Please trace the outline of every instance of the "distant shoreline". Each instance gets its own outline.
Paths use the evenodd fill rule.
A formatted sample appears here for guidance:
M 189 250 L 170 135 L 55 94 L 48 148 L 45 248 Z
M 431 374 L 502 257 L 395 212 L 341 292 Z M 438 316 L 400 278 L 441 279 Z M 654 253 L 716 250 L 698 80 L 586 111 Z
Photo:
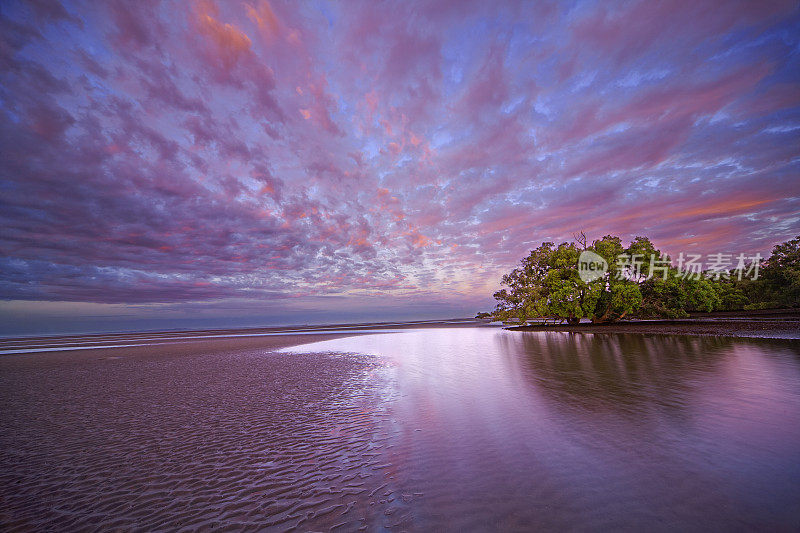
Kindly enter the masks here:
M 61 358 L 67 353 L 78 358 L 101 359 L 118 356 L 147 358 L 168 355 L 195 355 L 235 350 L 265 349 L 270 350 L 348 336 L 412 329 L 479 327 L 502 327 L 486 320 L 474 319 L 452 319 L 437 321 L 393 322 L 257 328 L 235 328 L 200 330 L 22 337 L 0 339 L 0 360 L 22 356 L 48 360 Z M 747 338 L 768 338 L 800 340 L 800 310 L 767 310 L 750 312 L 712 313 L 687 319 L 626 321 L 606 324 L 553 325 L 516 327 L 504 327 L 510 331 L 610 334 L 625 333 L 646 334 L 719 336 Z
M 406 321 L 362 322 L 323 324 L 302 324 L 271 326 L 254 326 L 211 328 L 182 328 L 156 329 L 92 331 L 76 332 L 9 334 L 0 335 L 0 342 L 14 340 L 20 340 L 102 337 L 124 335 L 197 335 L 239 333 L 286 333 L 314 331 L 330 331 L 385 328 L 463 327 L 485 325 L 487 321 L 474 318 L 451 318 L 449 319 Z
M 192 355 L 234 350 L 261 349 L 277 349 L 331 339 L 390 330 L 466 327 L 487 327 L 488 322 L 475 319 L 449 319 L 436 321 L 392 322 L 256 328 L 236 328 L 176 331 L 104 333 L 77 335 L 67 335 L 8 337 L 0 339 L 0 358 L 36 355 L 43 358 L 62 357 L 66 353 L 73 354 L 77 357 L 102 358 L 118 355 L 148 357 L 158 354 Z
M 625 333 L 681 335 L 722 336 L 752 338 L 800 339 L 800 310 L 765 310 L 742 312 L 721 312 L 698 315 L 685 319 L 637 320 L 597 324 L 588 323 L 575 325 L 535 325 L 506 327 L 511 331 L 543 331 L 606 334 L 607 333 Z

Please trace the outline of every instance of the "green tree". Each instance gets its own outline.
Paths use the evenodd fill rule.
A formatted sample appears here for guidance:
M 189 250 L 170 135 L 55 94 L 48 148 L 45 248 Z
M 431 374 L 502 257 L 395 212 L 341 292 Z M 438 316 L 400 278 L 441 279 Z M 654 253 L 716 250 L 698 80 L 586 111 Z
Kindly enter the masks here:
M 800 307 L 800 235 L 796 238 L 775 246 L 763 269 L 760 281 L 762 281 L 761 301 L 775 306 L 786 307 Z
M 704 277 L 697 279 L 689 278 L 684 281 L 687 297 L 687 311 L 692 312 L 711 312 L 720 307 L 720 299 L 711 280 Z
M 613 321 L 632 316 L 677 318 L 688 316 L 688 312 L 702 312 L 779 307 L 800 307 L 800 237 L 775 246 L 758 279 L 748 279 L 755 271 L 755 264 L 746 265 L 750 270 L 742 279 L 729 273 L 680 276 L 678 272 L 647 237 L 637 236 L 626 249 L 618 236 L 607 235 L 588 246 L 582 233 L 578 244 L 545 242 L 522 260 L 520 266 L 502 277 L 503 289 L 494 294 L 498 304 L 492 315 L 497 318 L 525 320 L 541 317 L 556 317 L 573 324 L 586 317 L 597 323 Z M 587 283 L 581 280 L 577 268 L 578 257 L 583 250 L 593 251 L 605 259 L 609 267 L 604 276 Z
M 613 236 L 606 236 L 586 248 L 602 256 L 610 267 L 603 277 L 587 283 L 581 280 L 577 268 L 578 259 L 582 249 L 572 243 L 563 243 L 556 247 L 552 242 L 546 242 L 531 252 L 529 256 L 523 259 L 520 266 L 504 276 L 501 282 L 504 288 L 493 295 L 498 302 L 494 313 L 495 317 L 505 320 L 516 319 L 522 322 L 532 318 L 549 317 L 559 318 L 571 324 L 576 324 L 583 318 L 588 318 L 595 322 L 606 322 L 623 318 L 637 308 L 641 302 L 641 294 L 636 283 L 622 276 L 616 261 L 617 256 L 624 252 L 620 239 Z
M 676 275 L 677 269 L 671 269 L 665 280 L 662 275 L 645 280 L 640 285 L 643 300 L 639 316 L 646 318 L 656 317 L 669 318 L 683 318 L 689 315 L 686 311 L 688 298 L 685 286 Z
M 546 317 L 556 317 L 575 323 L 586 315 L 585 307 L 589 302 L 586 291 L 586 284 L 578 277 L 577 264 L 579 249 L 573 244 L 564 243 L 556 247 L 552 242 L 545 242 L 522 260 L 520 266 L 502 277 L 501 284 L 506 287 L 493 295 L 498 302 L 494 313 L 495 317 L 505 320 L 517 319 L 523 322 L 531 318 Z
M 596 287 L 598 294 L 595 306 L 590 315 L 593 322 L 600 323 L 618 320 L 628 315 L 640 307 L 642 300 L 642 294 L 635 279 L 636 275 L 624 266 L 632 264 L 630 250 L 624 248 L 619 237 L 608 235 L 601 239 L 594 241 L 588 249 L 603 257 L 610 266 L 604 277 L 592 282 Z M 627 259 L 621 263 L 618 259 L 622 258 Z

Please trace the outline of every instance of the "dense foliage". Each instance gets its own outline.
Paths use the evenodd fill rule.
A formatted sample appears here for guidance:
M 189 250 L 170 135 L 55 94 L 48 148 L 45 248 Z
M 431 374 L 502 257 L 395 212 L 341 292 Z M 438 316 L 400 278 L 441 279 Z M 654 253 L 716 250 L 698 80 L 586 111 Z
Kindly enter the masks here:
M 776 246 L 768 260 L 738 265 L 739 270 L 723 268 L 693 272 L 688 269 L 678 268 L 645 237 L 636 237 L 628 247 L 624 247 L 619 237 L 608 235 L 588 245 L 585 238 L 579 238 L 577 243 L 563 243 L 557 246 L 551 242 L 545 242 L 522 260 L 520 266 L 503 276 L 501 283 L 504 288 L 494 294 L 498 304 L 493 312 L 477 315 L 502 320 L 524 321 L 541 318 L 557 318 L 573 324 L 585 318 L 597 323 L 609 322 L 629 317 L 649 318 L 654 317 L 679 318 L 694 312 L 708 312 L 722 310 L 745 310 L 800 306 L 800 237 Z M 578 259 L 584 250 L 598 254 L 607 264 L 607 271 L 596 279 L 585 281 L 579 276 Z

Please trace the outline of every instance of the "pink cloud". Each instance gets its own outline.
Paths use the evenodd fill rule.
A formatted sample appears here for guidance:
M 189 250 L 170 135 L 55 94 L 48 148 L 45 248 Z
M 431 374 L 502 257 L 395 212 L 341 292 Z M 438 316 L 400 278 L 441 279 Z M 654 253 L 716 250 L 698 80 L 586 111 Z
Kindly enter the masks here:
M 686 2 L 603 4 L 435 2 L 312 4 L 285 2 L 199 2 L 182 11 L 156 1 L 105 3 L 95 9 L 83 4 L 14 4 L 0 18 L 0 122 L 3 279 L 0 289 L 5 299 L 140 303 L 258 298 L 289 302 L 379 294 L 383 300 L 436 298 L 454 308 L 488 297 L 500 274 L 543 240 L 569 240 L 576 229 L 591 234 L 651 235 L 661 247 L 761 252 L 798 233 L 798 73 L 797 6 L 781 2 L 716 6 Z

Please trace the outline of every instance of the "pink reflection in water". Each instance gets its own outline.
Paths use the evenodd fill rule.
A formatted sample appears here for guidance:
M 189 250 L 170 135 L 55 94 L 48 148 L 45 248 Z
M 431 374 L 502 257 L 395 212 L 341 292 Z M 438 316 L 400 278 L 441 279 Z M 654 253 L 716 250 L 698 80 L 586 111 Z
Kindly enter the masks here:
M 396 513 L 398 525 L 422 528 L 479 529 L 580 528 L 723 529 L 749 527 L 788 529 L 800 524 L 800 348 L 795 341 L 739 340 L 709 337 L 507 332 L 489 329 L 417 330 L 413 331 L 333 340 L 302 347 L 303 351 L 355 352 L 376 355 L 386 363 L 387 386 L 393 396 L 390 425 L 393 431 L 387 455 L 394 467 L 391 487 L 399 493 L 419 495 Z

